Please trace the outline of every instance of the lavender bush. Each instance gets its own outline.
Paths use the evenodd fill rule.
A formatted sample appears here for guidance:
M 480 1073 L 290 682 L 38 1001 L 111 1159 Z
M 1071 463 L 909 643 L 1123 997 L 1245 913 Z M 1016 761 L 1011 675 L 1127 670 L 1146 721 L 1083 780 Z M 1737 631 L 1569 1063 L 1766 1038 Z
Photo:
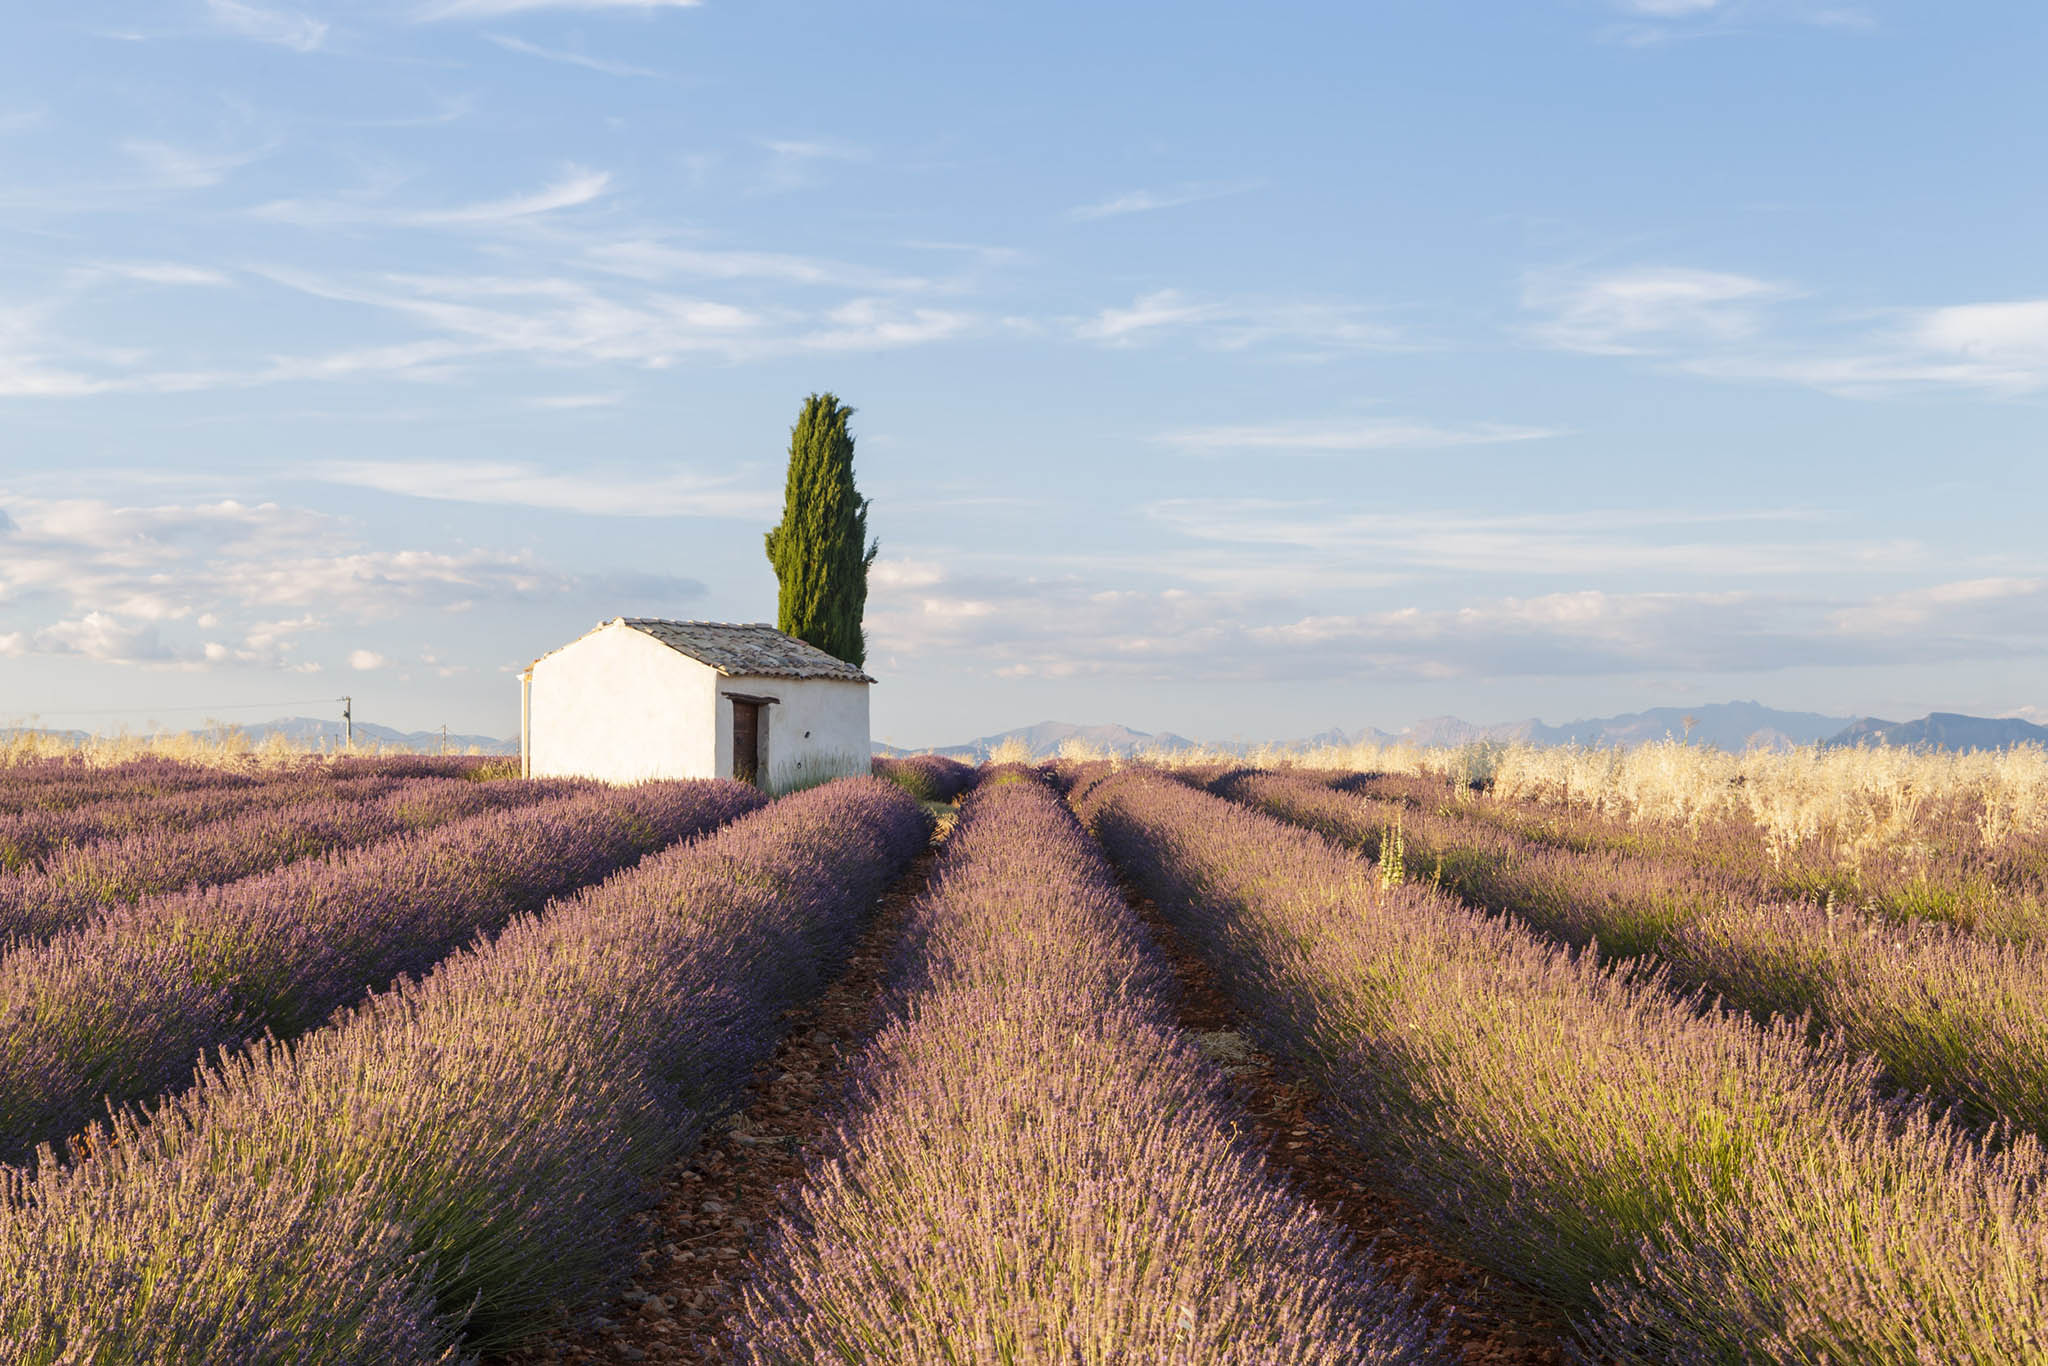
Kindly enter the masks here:
M 1682 986 L 1705 989 L 1758 1016 L 1812 1017 L 1848 1047 L 1875 1055 L 1893 1084 L 1960 1104 L 1971 1121 L 2001 1120 L 2048 1136 L 2048 944 L 2014 944 L 1933 922 L 1902 923 L 1798 903 L 1765 904 L 1717 870 L 1692 868 L 1598 850 L 1581 854 L 1525 843 L 1496 828 L 1344 794 L 1288 776 L 1236 775 L 1218 784 L 1226 794 L 1383 858 L 1388 840 L 1399 838 L 1406 875 L 1435 880 L 1477 905 L 1510 911 L 1542 931 L 1616 955 L 1654 954 Z
M 936 802 L 952 802 L 973 786 L 978 775 L 974 767 L 934 753 L 890 757 L 878 756 L 871 760 L 873 775 L 896 783 L 921 800 Z
M 772 1045 L 785 1009 L 820 986 L 847 949 L 876 893 L 924 844 L 929 826 L 916 803 L 892 786 L 862 778 L 791 796 L 711 837 L 674 849 L 459 954 L 289 1048 L 269 1043 L 228 1060 L 147 1124 L 123 1115 L 86 1160 L 19 1180 L 0 1208 L 0 1342 L 25 1364 L 142 1359 L 194 1361 L 361 1363 L 432 1359 L 451 1348 L 494 1351 L 617 1282 L 630 1262 L 628 1215 L 648 1202 L 648 1179 L 688 1148 Z M 151 1279 L 124 1273 L 142 1260 L 185 1257 L 187 1231 L 204 1228 L 203 1256 L 177 1262 L 184 1274 Z
M 1990 1155 L 1945 1119 L 1879 1102 L 1874 1068 L 1841 1049 L 1809 1050 L 1794 1026 L 1762 1027 L 1670 993 L 1656 972 L 1601 969 L 1591 957 L 1545 946 L 1511 921 L 1476 914 L 1413 882 L 1400 885 L 1317 836 L 1145 772 L 1124 772 L 1095 787 L 1083 807 L 1113 855 L 1188 935 L 1276 1046 L 1302 1060 L 1361 1142 L 1390 1152 L 1443 1233 L 1476 1259 L 1547 1294 L 1576 1316 L 1588 1355 L 1630 1361 L 1989 1362 L 2035 1360 L 2048 1350 L 2048 1228 L 2039 1208 L 2048 1162 L 2032 1137 Z
M 864 1055 L 832 1160 L 814 1166 L 792 1212 L 774 1231 L 731 1341 L 734 1355 L 751 1363 L 988 1361 L 1284 1363 L 1440 1360 L 1438 1347 L 1398 1295 L 1363 1271 L 1340 1235 L 1278 1182 L 1239 1138 L 1217 1073 L 1178 1035 L 1164 1001 L 1172 980 L 1089 840 L 1046 787 L 1021 769 L 984 777 L 947 846 L 933 890 L 914 907 L 896 980 L 896 1016 Z
M 0 962 L 0 1160 L 21 1160 L 36 1146 L 73 1132 L 106 1107 L 147 1099 L 189 1081 L 194 1057 L 203 1049 L 240 1042 L 267 1030 L 287 1037 L 321 1023 L 338 1007 L 407 973 L 422 972 L 466 940 L 673 842 L 751 810 L 764 800 L 746 785 L 719 781 L 659 783 L 551 800 L 531 808 L 499 811 L 218 887 L 161 897 L 109 912 L 94 924 L 20 949 Z

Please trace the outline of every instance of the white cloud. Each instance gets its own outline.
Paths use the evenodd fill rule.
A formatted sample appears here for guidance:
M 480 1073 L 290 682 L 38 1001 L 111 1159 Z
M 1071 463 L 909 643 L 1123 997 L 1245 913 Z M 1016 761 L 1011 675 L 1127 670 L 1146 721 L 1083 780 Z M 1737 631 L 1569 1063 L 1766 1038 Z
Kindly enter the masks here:
M 658 77 L 661 73 L 651 69 L 571 51 L 547 48 L 509 35 L 485 34 L 486 40 L 506 50 L 540 59 L 622 77 Z
M 389 662 L 385 656 L 371 650 L 358 648 L 348 655 L 348 663 L 351 668 L 358 671 L 372 671 L 385 667 Z
M 460 612 L 486 602 L 522 603 L 614 592 L 610 581 L 553 571 L 526 554 L 480 549 L 445 551 L 365 546 L 340 520 L 306 509 L 236 502 L 123 506 L 96 499 L 35 500 L 13 498 L 0 564 L 0 605 L 14 653 L 71 654 L 101 661 L 187 668 L 234 664 L 300 668 L 299 641 L 341 622 L 381 621 L 417 612 Z M 688 594 L 688 586 L 675 581 L 646 588 L 673 596 Z
M 74 620 L 60 620 L 33 633 L 28 650 L 35 653 L 80 655 L 97 662 L 124 663 L 167 663 L 176 661 L 175 653 L 161 641 L 156 626 L 126 624 L 108 613 L 94 611 Z
M 365 224 L 405 227 L 479 227 L 498 226 L 591 203 L 606 194 L 611 184 L 610 173 L 571 166 L 560 178 L 539 190 L 502 199 L 440 209 L 400 209 L 369 203 L 334 200 L 276 200 L 255 208 L 258 217 L 305 226 L 329 226 Z
M 599 516 L 682 516 L 755 518 L 770 515 L 780 506 L 780 494 L 771 489 L 739 487 L 733 480 L 681 475 L 647 477 L 581 469 L 572 474 L 547 471 L 528 465 L 491 462 L 387 462 L 343 461 L 314 466 L 308 473 L 322 480 L 405 496 L 437 500 L 534 507 Z
M 1383 418 L 1320 420 L 1184 428 L 1164 433 L 1155 439 L 1167 444 L 1201 452 L 1250 451 L 1322 453 L 1394 449 L 1423 449 L 1518 442 L 1559 436 L 1556 430 L 1491 423 L 1445 425 L 1418 419 Z
M 208 11 L 216 24 L 225 30 L 256 41 L 282 46 L 301 52 L 312 52 L 321 47 L 329 30 L 328 23 L 289 11 L 264 8 L 234 0 L 207 0 Z
M 1167 190 L 1142 189 L 1125 192 L 1097 202 L 1068 209 L 1066 216 L 1072 221 L 1089 221 L 1182 206 L 1244 193 L 1256 187 L 1253 182 L 1231 184 L 1190 184 Z
M 1928 310 L 1916 316 L 1910 330 L 1913 341 L 1932 353 L 1951 355 L 1995 373 L 2027 376 L 2037 380 L 2048 368 L 2048 299 L 2027 300 L 1947 306 Z
M 2038 656 L 2044 653 L 2041 604 L 1988 613 L 1981 597 L 1908 630 L 1875 636 L 1841 629 L 1837 620 L 1859 602 L 1777 590 L 1620 591 L 1580 586 L 1542 594 L 1403 602 L 1407 590 L 1379 590 L 1373 610 L 1307 603 L 1299 592 L 1248 588 L 1240 583 L 1135 582 L 1130 575 L 956 573 L 927 560 L 917 572 L 870 580 L 870 659 L 1010 677 L 1118 676 L 1186 682 L 1557 677 L 1672 671 L 1705 674 L 1783 669 Z

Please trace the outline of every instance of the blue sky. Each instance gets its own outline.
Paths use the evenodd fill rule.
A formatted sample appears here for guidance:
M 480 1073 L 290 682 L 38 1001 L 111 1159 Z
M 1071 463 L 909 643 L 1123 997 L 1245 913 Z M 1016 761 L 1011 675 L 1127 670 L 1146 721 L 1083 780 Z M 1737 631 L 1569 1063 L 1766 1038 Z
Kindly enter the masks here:
M 522 663 L 617 613 L 772 620 L 775 590 L 760 535 L 777 516 L 788 427 L 805 393 L 831 388 L 858 408 L 859 474 L 882 545 L 868 617 L 877 738 L 936 744 L 1051 717 L 1269 739 L 1441 714 L 1552 719 L 1750 696 L 1781 706 L 1905 717 L 1938 708 L 2047 717 L 2047 397 L 2048 20 L 2037 5 L 1668 0 L 1233 6 L 386 0 L 330 5 L 171 0 L 17 8 L 0 62 L 0 719 L 102 727 L 311 712 L 346 691 L 365 720 L 512 734 Z

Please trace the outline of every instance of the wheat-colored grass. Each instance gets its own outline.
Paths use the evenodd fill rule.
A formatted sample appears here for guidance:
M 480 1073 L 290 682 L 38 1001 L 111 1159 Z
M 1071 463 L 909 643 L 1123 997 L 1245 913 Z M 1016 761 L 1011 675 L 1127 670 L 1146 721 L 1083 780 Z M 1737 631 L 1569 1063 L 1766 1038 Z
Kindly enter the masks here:
M 1487 781 L 1497 799 L 1535 801 L 1598 812 L 1632 822 L 1690 826 L 1723 820 L 1752 821 L 1779 852 L 1824 839 L 1851 856 L 1858 850 L 1914 841 L 1917 831 L 1934 812 L 1968 811 L 1985 844 L 2048 829 L 2048 750 L 2034 744 L 1972 754 L 1878 746 L 1797 748 L 1736 753 L 1670 740 L 1623 749 L 1492 743 L 1430 749 L 1403 744 L 1366 744 L 1300 749 L 1264 747 L 1243 754 L 1196 750 L 1144 757 L 1176 766 L 1225 763 L 1441 776 L 1449 783 Z
M 371 741 L 348 746 L 326 743 L 298 743 L 274 733 L 255 740 L 239 727 L 222 725 L 195 732 L 121 733 L 80 738 L 54 732 L 19 729 L 0 735 L 0 769 L 49 760 L 73 760 L 95 768 L 145 758 L 159 758 L 194 764 L 241 769 L 280 768 L 343 757 L 413 752 L 404 748 Z M 473 748 L 446 752 L 480 754 L 482 750 Z

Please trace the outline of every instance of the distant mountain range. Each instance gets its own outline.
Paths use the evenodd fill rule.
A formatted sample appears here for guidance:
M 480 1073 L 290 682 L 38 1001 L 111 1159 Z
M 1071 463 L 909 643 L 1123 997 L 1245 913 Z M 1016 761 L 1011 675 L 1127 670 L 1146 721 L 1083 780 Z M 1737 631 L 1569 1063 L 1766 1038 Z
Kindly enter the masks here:
M 2048 744 L 2048 728 L 2016 718 L 1984 718 L 1951 713 L 1935 713 L 1914 722 L 1894 723 L 1864 717 L 1830 739 L 1831 744 L 1881 743 L 1897 746 L 1925 746 L 1942 750 L 1971 751 L 2003 748 L 2022 743 Z
M 450 733 L 444 737 L 440 730 L 403 732 L 390 727 L 359 721 L 353 726 L 357 744 L 433 753 L 445 745 L 451 752 L 464 753 L 474 750 L 487 754 L 517 755 L 519 742 L 481 735 Z M 301 717 L 292 717 L 231 727 L 258 744 L 275 733 L 296 745 L 338 747 L 345 734 L 340 721 Z M 58 736 L 76 742 L 90 738 L 88 731 L 54 731 L 38 728 L 41 733 Z M 212 734 L 218 727 L 209 726 L 185 732 L 189 734 Z M 0 730 L 0 736 L 15 733 L 10 730 Z
M 1085 725 L 1047 721 L 933 750 L 905 749 L 877 742 L 871 746 L 876 755 L 889 755 L 928 752 L 965 760 L 983 761 L 995 748 L 1013 740 L 1021 740 L 1034 755 L 1043 757 L 1056 753 L 1061 745 L 1071 739 L 1120 756 L 1146 750 L 1174 750 L 1196 748 L 1198 743 L 1171 733 L 1147 733 L 1117 724 Z
M 1397 733 L 1368 727 L 1354 733 L 1335 728 L 1281 744 L 1289 748 L 1403 742 L 1425 747 L 1452 747 L 1482 741 L 1622 748 L 1671 737 L 1736 752 L 1753 748 L 1782 749 L 1811 744 L 1842 745 L 1876 743 L 1963 751 L 1998 748 L 2028 742 L 2048 744 L 2048 728 L 2015 718 L 1987 718 L 1941 713 L 1906 723 L 1772 709 L 1752 700 L 1653 710 L 1549 725 L 1536 719 L 1480 725 L 1452 716 L 1428 717 Z M 1256 746 L 1238 741 L 1202 745 L 1174 733 L 1147 733 L 1117 724 L 1087 725 L 1047 721 L 931 751 L 960 759 L 980 760 L 1008 740 L 1021 740 L 1035 756 L 1049 756 L 1070 738 L 1114 754 L 1202 747 L 1243 752 Z M 918 752 L 876 743 L 877 755 Z
M 1624 747 L 1672 737 L 1736 752 L 1751 748 L 1782 748 L 1828 742 L 1854 724 L 1858 718 L 1776 710 L 1754 701 L 1739 701 L 1686 708 L 1665 707 L 1611 717 L 1587 719 L 1551 726 L 1534 719 L 1476 727 L 1455 717 L 1428 718 L 1396 736 L 1375 735 L 1369 738 L 1399 739 L 1423 746 L 1459 745 L 1478 740 L 1517 741 L 1540 745 L 1578 745 L 1590 747 Z

